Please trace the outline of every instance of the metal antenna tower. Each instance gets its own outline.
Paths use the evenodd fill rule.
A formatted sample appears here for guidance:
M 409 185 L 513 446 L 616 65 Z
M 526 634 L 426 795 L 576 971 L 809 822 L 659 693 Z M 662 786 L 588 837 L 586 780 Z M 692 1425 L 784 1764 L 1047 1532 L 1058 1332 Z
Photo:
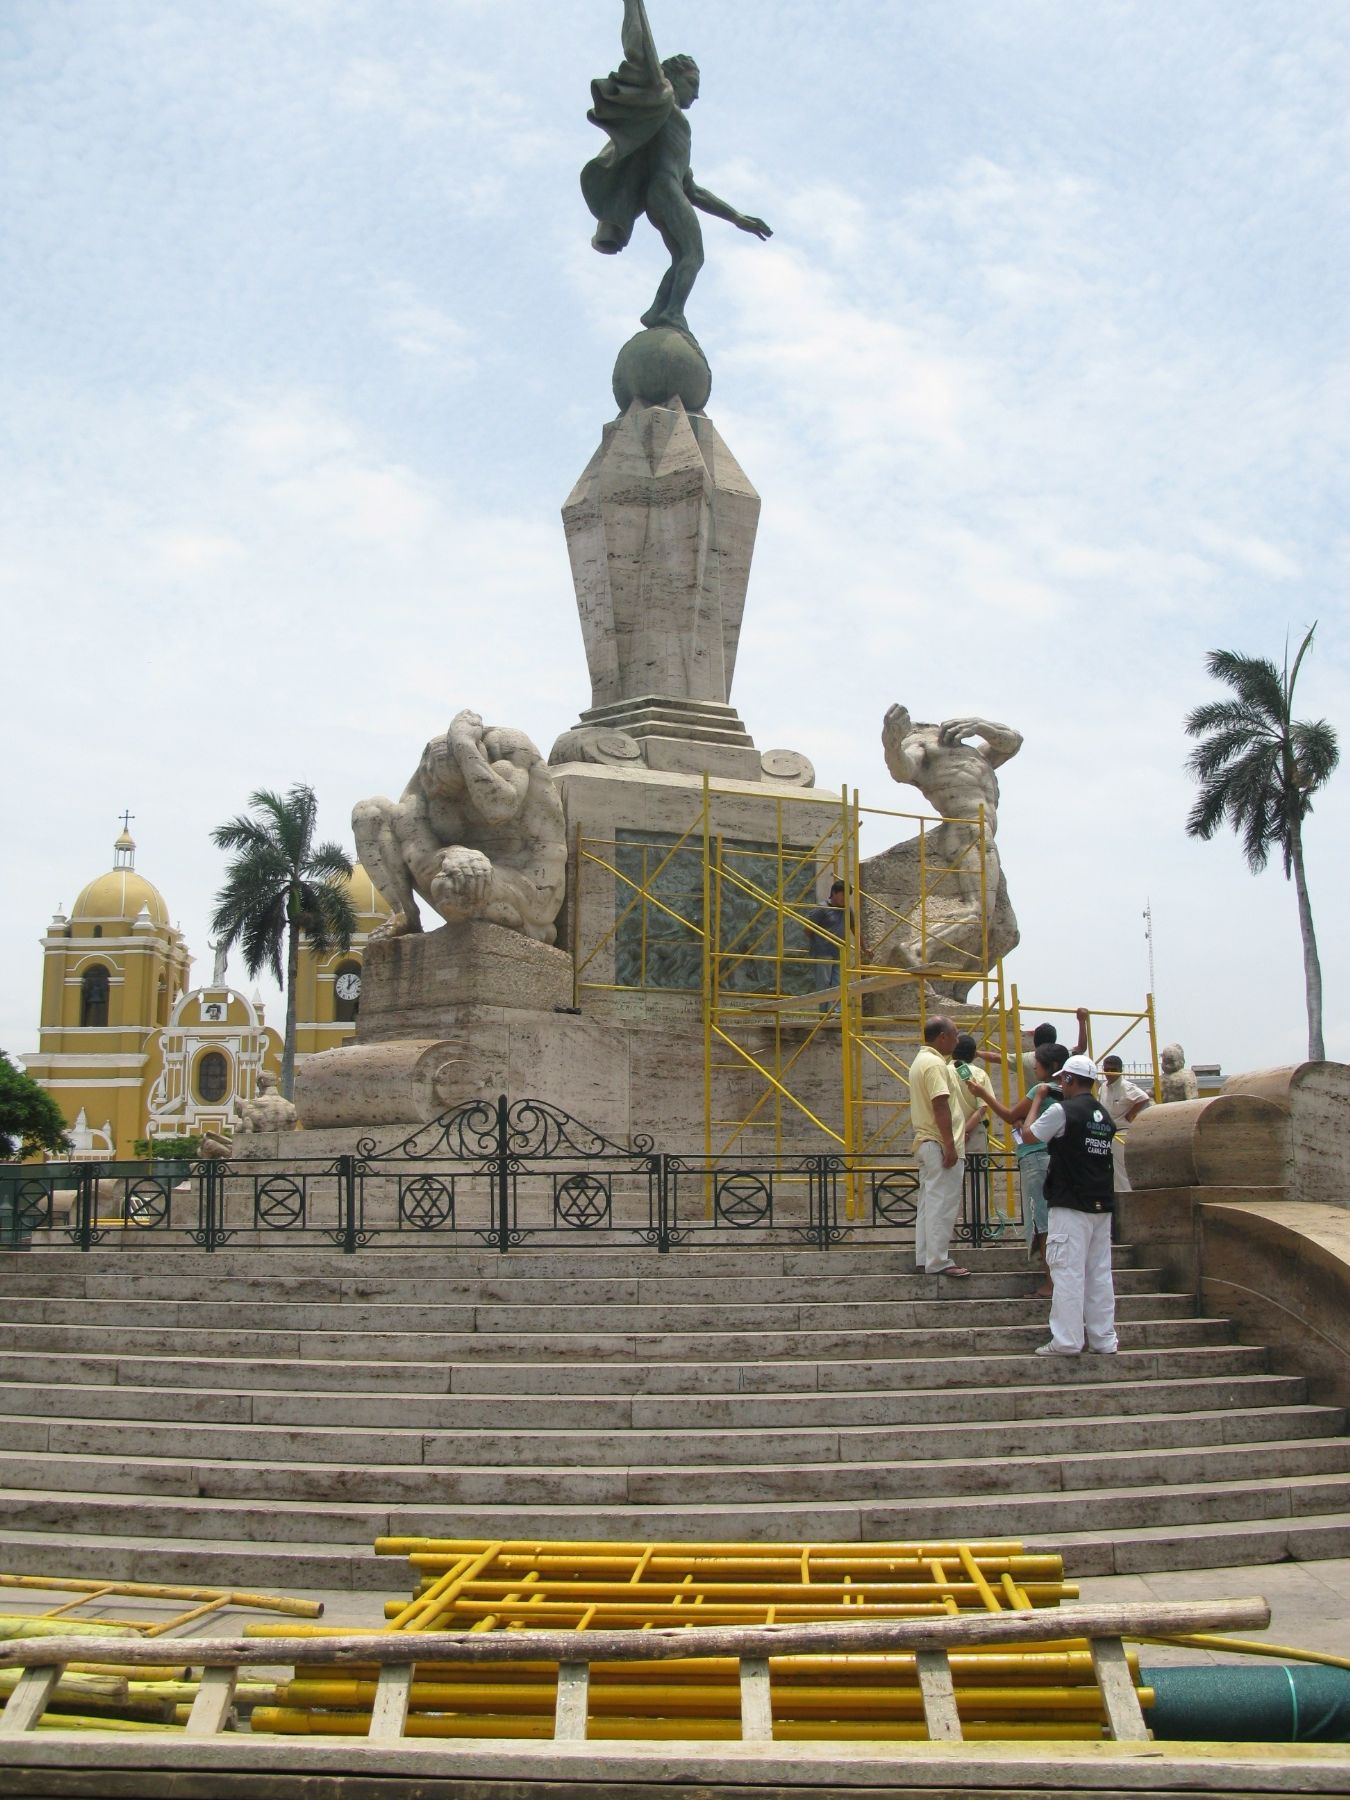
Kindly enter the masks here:
M 1146 898 L 1146 904 L 1143 914 L 1145 925 L 1145 934 L 1148 950 L 1149 982 L 1149 993 L 1156 996 L 1154 945 L 1153 918 L 1150 898 Z

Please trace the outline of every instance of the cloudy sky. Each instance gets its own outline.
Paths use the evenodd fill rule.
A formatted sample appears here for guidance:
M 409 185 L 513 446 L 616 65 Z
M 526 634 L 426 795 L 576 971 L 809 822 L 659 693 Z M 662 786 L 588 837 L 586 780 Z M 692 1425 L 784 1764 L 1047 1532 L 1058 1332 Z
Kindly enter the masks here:
M 1297 1057 L 1305 1040 L 1295 900 L 1277 870 L 1253 880 L 1233 840 L 1189 843 L 1182 715 L 1210 692 L 1202 659 L 1216 645 L 1269 654 L 1319 619 L 1300 710 L 1350 728 L 1347 477 L 1350 472 L 1350 14 L 1333 0 L 650 0 L 659 46 L 696 54 L 705 74 L 693 121 L 698 179 L 776 227 L 770 246 L 708 221 L 709 258 L 690 315 L 715 369 L 711 413 L 765 501 L 734 698 L 758 743 L 806 750 L 825 785 L 852 784 L 877 806 L 913 804 L 885 776 L 878 731 L 892 700 L 929 719 L 977 713 L 1019 726 L 1027 747 L 1004 773 L 1001 842 L 1024 941 L 1007 968 L 1032 1003 L 1139 1005 L 1149 981 L 1141 912 L 1152 897 L 1161 1030 L 1228 1070 Z M 119 812 L 132 809 L 141 869 L 162 888 L 207 974 L 206 921 L 222 867 L 207 834 L 258 786 L 315 785 L 326 833 L 344 838 L 353 800 L 400 789 L 425 739 L 466 703 L 549 744 L 590 698 L 558 511 L 612 410 L 609 370 L 663 266 L 645 225 L 621 259 L 594 256 L 576 173 L 602 140 L 584 118 L 589 81 L 616 61 L 620 0 L 5 0 L 0 21 L 0 590 L 4 608 L 6 880 L 0 886 L 0 1046 L 35 1048 L 43 926 L 109 860 Z M 1335 897 L 1349 879 L 1350 767 L 1319 802 L 1309 830 L 1309 874 L 1322 931 L 1329 1054 L 1350 1057 L 1350 949 Z

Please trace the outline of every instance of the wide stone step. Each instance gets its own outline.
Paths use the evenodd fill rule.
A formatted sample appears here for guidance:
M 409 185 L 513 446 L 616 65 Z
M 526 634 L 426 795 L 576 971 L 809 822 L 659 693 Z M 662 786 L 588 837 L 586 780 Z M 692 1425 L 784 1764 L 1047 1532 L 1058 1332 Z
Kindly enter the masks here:
M 370 1360 L 407 1362 L 424 1358 L 431 1347 L 448 1362 L 478 1356 L 494 1361 L 677 1361 L 779 1361 L 800 1356 L 808 1360 L 927 1355 L 1000 1355 L 1033 1348 L 1045 1339 L 1046 1327 L 1029 1307 L 1022 1311 L 1024 1322 L 995 1325 L 975 1306 L 981 1325 L 950 1310 L 940 1314 L 948 1323 L 915 1328 L 717 1330 L 624 1333 L 610 1330 L 552 1334 L 489 1330 L 443 1333 L 433 1339 L 425 1332 L 296 1331 L 119 1325 L 0 1324 L 0 1351 L 41 1357 L 123 1348 L 127 1353 L 189 1355 L 204 1359 L 241 1356 L 347 1360 L 357 1367 Z M 1226 1321 L 1154 1313 L 1152 1299 L 1123 1300 L 1118 1315 L 1120 1341 L 1129 1348 L 1156 1348 L 1228 1342 L 1232 1330 Z
M 302 1425 L 373 1430 L 392 1424 L 427 1430 L 479 1431 L 488 1429 L 589 1431 L 688 1430 L 735 1432 L 788 1426 L 814 1429 L 859 1424 L 917 1424 L 1069 1417 L 1086 1412 L 1129 1415 L 1297 1404 L 1306 1398 L 1302 1378 L 1272 1375 L 1093 1383 L 1082 1377 L 1103 1372 L 1104 1360 L 1093 1357 L 1074 1364 L 1075 1379 L 1044 1378 L 1045 1360 L 1035 1359 L 1026 1384 L 967 1388 L 890 1387 L 885 1389 L 673 1395 L 546 1394 L 447 1395 L 211 1389 L 0 1382 L 0 1415 L 60 1420 L 105 1419 L 224 1424 Z
M 475 1308 L 489 1305 L 606 1308 L 625 1306 L 775 1306 L 840 1302 L 840 1274 L 824 1266 L 809 1275 L 734 1275 L 614 1280 L 539 1274 L 528 1277 L 434 1277 L 391 1279 L 224 1276 L 209 1282 L 210 1303 L 294 1309 L 305 1307 L 342 1308 L 344 1313 L 371 1308 Z M 53 1308 L 112 1304 L 201 1305 L 202 1283 L 188 1276 L 91 1272 L 83 1281 L 74 1273 L 53 1284 L 33 1275 L 7 1275 L 0 1279 L 0 1317 L 68 1319 L 79 1315 L 69 1310 L 26 1311 L 38 1303 Z M 977 1268 L 957 1293 L 949 1279 L 907 1271 L 888 1275 L 850 1273 L 844 1285 L 847 1305 L 955 1298 L 1022 1298 L 1043 1279 L 1040 1269 L 1024 1266 L 1008 1270 Z M 1117 1294 L 1165 1292 L 1161 1270 L 1123 1267 L 1114 1273 Z
M 725 1429 L 435 1430 L 410 1424 L 372 1429 L 291 1424 L 164 1423 L 138 1420 L 47 1420 L 0 1414 L 0 1448 L 28 1452 L 321 1462 L 351 1469 L 371 1464 L 424 1465 L 446 1471 L 447 1484 L 463 1468 L 693 1467 L 760 1466 L 1047 1455 L 1062 1456 L 1100 1448 L 1158 1448 L 1255 1441 L 1268 1436 L 1325 1435 L 1344 1429 L 1339 1409 L 1289 1406 L 1248 1411 L 1078 1415 L 1065 1419 L 1028 1418 L 919 1425 L 831 1425 L 818 1428 L 744 1427 L 729 1444 Z
M 151 1514 L 144 1535 L 0 1530 L 0 1559 L 13 1573 L 64 1573 L 83 1578 L 193 1582 L 276 1593 L 308 1589 L 352 1590 L 402 1596 L 409 1590 L 407 1565 L 398 1559 L 377 1558 L 357 1545 L 314 1538 L 303 1546 L 155 1537 Z M 1048 1497 L 1054 1510 L 1102 1519 L 1099 1529 L 1083 1533 L 1029 1530 L 1023 1522 L 1037 1497 L 1010 1495 L 990 1517 L 1006 1518 L 1004 1530 L 970 1524 L 971 1534 L 1020 1538 L 1031 1548 L 1063 1553 L 1069 1579 L 1114 1573 L 1142 1573 L 1346 1556 L 1350 1551 L 1350 1510 L 1316 1511 L 1329 1495 L 1290 1483 L 1312 1510 L 1263 1519 L 1241 1511 L 1231 1519 L 1205 1517 L 1203 1533 L 1183 1523 L 1131 1526 L 1113 1515 L 1118 1496 L 1106 1491 Z M 859 1508 L 846 1503 L 749 1510 L 668 1508 L 641 1514 L 643 1534 L 671 1539 L 876 1541 L 906 1536 L 895 1508 Z M 520 1509 L 475 1515 L 474 1532 L 485 1536 L 631 1539 L 636 1517 L 631 1511 L 581 1508 Z M 1254 1484 L 1216 1490 L 1239 1508 L 1247 1507 Z M 1149 1505 L 1149 1496 L 1133 1491 L 1124 1497 L 1130 1506 Z M 404 1531 L 408 1520 L 391 1513 L 392 1529 Z M 1207 1498 L 1179 1490 L 1181 1502 Z M 1157 1502 L 1165 1506 L 1169 1490 L 1156 1490 Z
M 976 1357 L 963 1355 L 847 1361 L 705 1362 L 432 1362 L 364 1361 L 356 1378 L 351 1360 L 236 1358 L 216 1362 L 178 1355 L 67 1354 L 44 1358 L 42 1390 L 47 1413 L 61 1413 L 64 1402 L 50 1390 L 75 1387 L 281 1393 L 298 1390 L 316 1394 L 363 1392 L 407 1399 L 443 1394 L 521 1396 L 537 1395 L 606 1396 L 909 1391 L 925 1388 L 990 1389 L 1053 1383 L 1058 1389 L 1093 1380 L 1100 1367 L 1092 1358 L 1060 1358 L 1049 1365 L 1030 1348 L 1016 1353 Z M 1201 1381 L 1267 1372 L 1270 1353 L 1258 1346 L 1199 1344 L 1166 1349 L 1122 1349 L 1114 1366 L 1122 1394 L 1136 1383 L 1189 1379 Z M 34 1371 L 31 1355 L 0 1352 L 0 1383 L 24 1384 Z
M 944 1508 L 972 1497 L 1109 1487 L 1123 1489 L 1169 1482 L 1220 1483 L 1250 1479 L 1254 1446 L 1246 1437 L 1233 1442 L 1197 1441 L 1168 1422 L 1166 1432 L 1117 1431 L 1110 1421 L 1084 1435 L 1087 1442 L 1128 1446 L 1075 1455 L 1052 1443 L 1047 1432 L 1029 1434 L 1027 1454 L 1010 1453 L 989 1458 L 957 1456 L 801 1465 L 791 1469 L 750 1464 L 709 1469 L 628 1469 L 627 1498 L 632 1505 L 715 1504 L 849 1499 L 861 1502 L 932 1501 L 936 1508 L 920 1534 L 932 1534 Z M 1317 1420 L 1256 1414 L 1262 1435 L 1260 1462 L 1273 1481 L 1292 1475 L 1341 1476 L 1350 1484 L 1350 1441 L 1342 1436 L 1295 1436 L 1305 1424 L 1316 1432 Z M 1288 1429 L 1290 1438 L 1270 1440 L 1269 1435 Z
M 146 1519 L 144 1531 L 124 1536 L 0 1530 L 0 1558 L 8 1572 L 112 1581 L 143 1581 L 225 1587 L 281 1597 L 305 1589 L 398 1593 L 403 1584 L 395 1566 L 347 1543 L 327 1543 L 315 1537 L 307 1545 L 207 1543 L 153 1536 L 153 1520 Z M 269 1617 L 259 1612 L 250 1619 Z
M 56 1471 L 69 1479 L 60 1493 L 0 1486 L 0 1532 L 52 1533 L 64 1529 L 76 1535 L 135 1535 L 142 1530 L 150 1537 L 284 1546 L 304 1547 L 316 1541 L 346 1544 L 368 1552 L 377 1536 L 390 1534 L 392 1513 L 387 1503 L 299 1500 L 267 1497 L 265 1506 L 252 1499 L 149 1493 L 133 1488 L 83 1493 L 72 1458 L 70 1467 Z M 106 1465 L 85 1461 L 84 1469 L 101 1474 Z M 0 1459 L 0 1483 L 8 1478 L 10 1470 Z
M 1323 1510 L 1323 1485 L 1309 1481 L 1290 1488 L 1308 1510 L 1293 1509 L 1288 1516 L 1262 1520 L 1240 1517 L 1227 1521 L 1209 1523 L 1203 1533 L 1190 1531 L 1185 1523 L 1136 1527 L 1124 1534 L 1106 1526 L 1085 1532 L 1056 1533 L 1052 1548 L 1064 1554 L 1067 1568 L 1079 1576 L 1140 1573 L 1265 1565 L 1283 1562 L 1350 1557 L 1350 1509 Z M 1029 1548 L 1051 1548 L 1050 1540 L 1044 1535 Z
M 206 1255 L 186 1241 L 177 1248 L 162 1248 L 137 1234 L 84 1253 L 66 1246 L 0 1252 L 0 1284 L 10 1274 L 49 1284 L 70 1275 L 81 1281 L 113 1275 L 138 1278 L 163 1274 L 198 1285 L 230 1278 L 365 1281 L 382 1279 L 420 1281 L 428 1272 L 449 1277 L 654 1280 L 725 1277 L 913 1275 L 914 1253 L 910 1243 L 838 1244 L 824 1250 L 765 1246 L 754 1240 L 718 1248 L 679 1247 L 666 1254 L 635 1248 L 528 1246 L 505 1254 L 431 1236 L 417 1237 L 400 1249 L 366 1248 L 349 1257 L 327 1246 L 290 1245 L 275 1233 L 263 1250 L 224 1248 Z M 1029 1261 L 1019 1231 L 996 1243 L 962 1248 L 961 1259 L 974 1270 L 1027 1270 Z M 1137 1252 L 1129 1243 L 1111 1248 L 1116 1267 L 1132 1266 Z
M 1046 1360 L 1035 1356 L 1035 1345 L 1020 1337 L 1022 1348 L 981 1355 L 899 1356 L 872 1359 L 738 1363 L 533 1364 L 473 1362 L 449 1365 L 450 1393 L 519 1394 L 539 1392 L 663 1394 L 685 1394 L 883 1391 L 928 1388 L 991 1389 L 1052 1383 L 1060 1387 L 1093 1380 L 1097 1366 L 1092 1358 L 1058 1358 L 1047 1376 Z M 1141 1347 L 1148 1334 L 1139 1328 L 1140 1347 L 1123 1347 L 1115 1367 L 1122 1391 L 1137 1382 L 1259 1374 L 1268 1371 L 1269 1353 L 1264 1348 L 1216 1343 L 1184 1344 L 1174 1348 Z
M 1069 1505 L 1090 1490 L 1095 1507 L 1109 1497 L 1112 1518 L 1121 1526 L 1282 1517 L 1301 1507 L 1350 1509 L 1350 1472 L 1342 1440 L 1294 1440 L 1261 1444 L 1263 1480 L 1250 1480 L 1250 1449 L 1113 1454 L 1061 1463 L 1025 1457 L 994 1469 L 984 1464 L 855 1464 L 824 1486 L 807 1484 L 782 1498 L 792 1507 L 822 1501 L 865 1505 L 873 1525 L 883 1508 L 898 1539 L 1003 1536 L 1010 1531 L 1009 1503 L 1022 1507 L 1020 1532 L 1053 1531 Z M 453 1494 L 425 1504 L 269 1498 L 265 1509 L 252 1501 L 219 1496 L 179 1497 L 69 1491 L 63 1494 L 0 1487 L 0 1531 L 130 1534 L 141 1528 L 154 1537 L 305 1546 L 316 1538 L 366 1547 L 380 1534 L 449 1536 L 466 1534 L 465 1513 Z M 598 1507 L 757 1506 L 757 1494 L 734 1481 L 712 1498 L 677 1485 L 650 1502 L 615 1478 L 608 1492 L 596 1487 L 588 1503 Z M 506 1480 L 477 1505 L 536 1506 L 559 1502 L 544 1476 L 526 1474 L 518 1490 Z M 956 1478 L 956 1485 L 933 1484 L 934 1473 Z M 641 1514 L 629 1514 L 629 1527 L 640 1529 Z
M 950 1283 L 936 1295 L 890 1301 L 780 1300 L 707 1302 L 659 1301 L 638 1304 L 589 1305 L 542 1302 L 440 1305 L 197 1300 L 193 1301 L 8 1298 L 0 1307 L 8 1322 L 68 1325 L 162 1327 L 192 1331 L 235 1328 L 243 1315 L 256 1330 L 341 1331 L 347 1333 L 405 1333 L 498 1332 L 518 1336 L 547 1336 L 595 1331 L 649 1333 L 657 1332 L 876 1329 L 906 1330 L 979 1324 L 985 1326 L 1016 1325 L 1045 1314 L 1046 1307 L 1025 1288 L 1014 1297 L 971 1294 L 966 1283 L 955 1293 Z M 1194 1312 L 1189 1295 L 1142 1292 L 1118 1298 L 1117 1318 L 1186 1318 Z

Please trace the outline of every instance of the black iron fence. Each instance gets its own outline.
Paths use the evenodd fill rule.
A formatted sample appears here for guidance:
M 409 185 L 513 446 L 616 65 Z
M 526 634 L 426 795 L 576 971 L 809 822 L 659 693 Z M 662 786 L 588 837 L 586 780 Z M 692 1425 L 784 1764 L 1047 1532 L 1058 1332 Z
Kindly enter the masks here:
M 305 1157 L 299 1134 L 294 1157 L 221 1161 L 47 1164 L 0 1167 L 0 1243 L 25 1244 L 39 1233 L 87 1251 L 110 1242 L 179 1243 L 213 1251 L 233 1242 L 324 1243 L 353 1254 L 366 1245 L 421 1241 L 505 1251 L 555 1246 L 585 1237 L 666 1250 L 700 1241 L 793 1243 L 825 1249 L 844 1242 L 903 1242 L 913 1237 L 919 1178 L 912 1158 L 902 1156 L 681 1154 L 657 1150 L 647 1137 L 620 1146 L 544 1102 L 501 1098 L 456 1108 L 383 1151 L 369 1138 L 337 1157 Z M 1021 1216 L 1011 1156 L 983 1153 L 968 1157 L 956 1241 L 974 1247 L 1003 1238 L 1020 1241 Z

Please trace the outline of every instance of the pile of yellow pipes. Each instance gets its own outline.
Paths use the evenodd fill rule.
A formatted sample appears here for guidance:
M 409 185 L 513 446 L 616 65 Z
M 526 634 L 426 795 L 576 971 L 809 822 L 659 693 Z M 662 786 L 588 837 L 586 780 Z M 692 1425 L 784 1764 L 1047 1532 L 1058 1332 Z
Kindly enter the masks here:
M 198 1691 L 199 1680 L 183 1660 L 161 1664 L 122 1664 L 114 1660 L 69 1664 L 63 1671 L 38 1727 L 63 1730 L 134 1731 L 178 1730 L 184 1725 Z M 135 1626 L 81 1620 L 74 1626 L 69 1620 L 0 1614 L 0 1640 L 70 1635 L 127 1640 L 141 1637 Z M 244 1682 L 235 1700 L 241 1708 L 277 1698 L 274 1682 Z M 22 1671 L 16 1668 L 0 1670 L 0 1706 L 14 1689 Z M 109 1643 L 109 1656 L 115 1657 L 115 1646 Z
M 740 1736 L 740 1676 L 735 1658 L 697 1655 L 698 1628 L 745 1624 L 901 1618 L 1051 1608 L 1077 1595 L 1056 1556 L 1027 1553 L 1019 1543 L 734 1544 L 720 1543 L 625 1544 L 383 1538 L 376 1553 L 408 1556 L 414 1577 L 411 1599 L 386 1605 L 389 1632 L 576 1630 L 686 1626 L 692 1631 L 689 1659 L 655 1664 L 596 1663 L 591 1669 L 587 1735 L 593 1739 L 733 1740 Z M 1063 1639 L 1022 1652 L 970 1649 L 950 1656 L 962 1731 L 968 1739 L 1102 1738 L 1105 1714 L 1088 1647 L 1082 1639 Z M 774 1734 L 778 1740 L 921 1740 L 927 1736 L 913 1653 L 775 1656 L 770 1662 Z M 554 1734 L 557 1663 L 444 1663 L 417 1664 L 406 1728 L 408 1736 L 548 1738 Z M 308 1668 L 251 1716 L 254 1732 L 364 1735 L 369 1727 L 378 1671 L 374 1667 Z M 255 1625 L 249 1635 L 294 1634 L 295 1626 Z
M 189 1661 L 191 1640 L 167 1637 L 187 1624 L 234 1607 L 262 1609 L 308 1619 L 323 1615 L 322 1603 L 293 1598 L 175 1585 L 0 1573 L 0 1590 L 64 1591 L 78 1595 L 44 1614 L 0 1613 L 0 1640 L 74 1636 L 109 1640 L 109 1660 L 67 1664 L 48 1702 L 38 1728 L 125 1732 L 182 1730 L 200 1688 L 200 1671 Z M 78 1609 L 89 1603 L 107 1604 L 123 1597 L 134 1603 L 191 1602 L 155 1620 L 87 1618 Z M 115 1642 L 163 1637 L 165 1652 L 163 1663 L 118 1662 Z M 274 1681 L 237 1681 L 232 1702 L 235 1712 L 245 1714 L 254 1706 L 278 1698 Z M 18 1684 L 21 1669 L 0 1670 L 0 1707 Z

